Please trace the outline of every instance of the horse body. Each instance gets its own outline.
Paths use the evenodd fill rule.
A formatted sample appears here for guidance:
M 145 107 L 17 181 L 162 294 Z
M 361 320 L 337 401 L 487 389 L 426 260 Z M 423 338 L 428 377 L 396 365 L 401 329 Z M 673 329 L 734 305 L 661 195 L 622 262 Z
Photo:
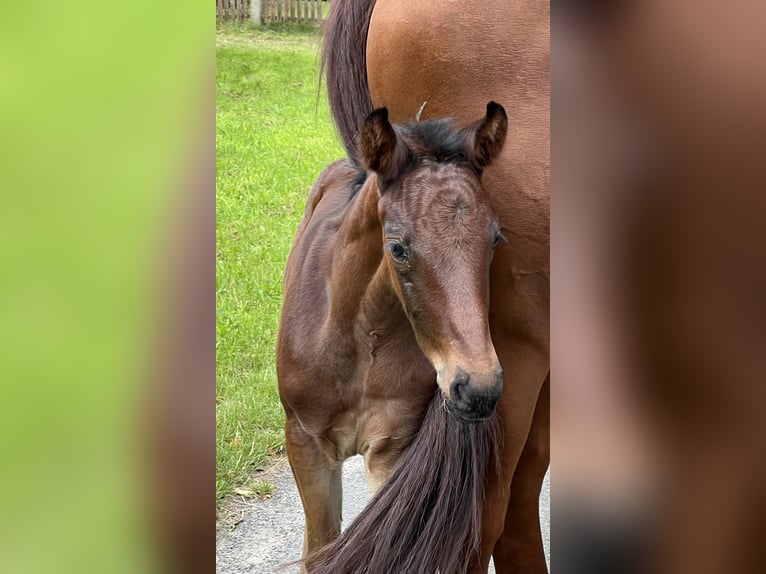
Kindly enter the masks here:
M 473 364 L 472 380 L 483 393 L 495 387 L 492 360 L 502 365 L 502 389 L 496 409 L 502 432 L 501 469 L 490 468 L 481 485 L 484 494 L 472 503 L 480 506 L 479 551 L 459 554 L 471 563 L 444 572 L 485 572 L 492 556 L 498 572 L 547 572 L 539 525 L 538 498 L 549 459 L 549 113 L 548 2 L 437 2 L 421 0 L 336 0 L 326 31 L 325 58 L 331 107 L 349 155 L 364 164 L 364 146 L 355 146 L 357 130 L 374 106 L 386 106 L 395 121 L 445 116 L 465 126 L 491 98 L 500 102 L 509 112 L 508 143 L 480 176 L 484 192 L 508 244 L 496 251 L 484 288 L 492 294 L 488 306 L 468 305 L 462 314 L 445 308 L 440 312 L 455 328 L 443 338 L 452 348 L 435 350 L 403 302 L 403 287 L 381 249 L 381 237 L 387 237 L 374 177 L 363 182 L 351 161 L 336 163 L 322 175 L 313 190 L 288 264 L 278 358 L 281 396 L 286 409 L 288 453 L 302 497 L 307 522 L 304 555 L 338 538 L 340 523 L 340 462 L 352 453 L 363 453 L 374 490 L 386 480 L 410 442 L 417 447 L 418 429 L 437 383 L 446 401 L 461 378 L 453 363 Z M 357 572 L 344 558 L 316 571 L 338 573 Z M 449 552 L 449 532 L 442 540 L 432 539 L 426 552 Z M 464 295 L 464 289 L 441 276 L 444 291 Z M 371 544 L 371 537 L 351 537 L 345 545 Z M 422 210 L 420 221 L 434 220 L 434 211 Z M 495 399 L 478 402 L 493 412 Z M 471 464 L 492 467 L 491 460 L 476 460 Z M 432 330 L 444 332 L 450 325 L 431 325 Z M 426 572 L 385 567 L 382 571 Z M 375 165 L 379 180 L 387 166 Z M 374 532 L 374 522 L 366 521 L 362 527 Z M 399 564 L 394 547 L 390 564 Z M 331 552 L 346 552 L 336 544 Z M 464 358 L 445 362 L 444 356 Z
M 324 55 L 331 106 L 347 150 L 352 148 L 354 125 L 374 106 L 387 106 L 394 120 L 412 119 L 424 103 L 420 118 L 449 115 L 467 123 L 488 99 L 495 99 L 505 107 L 509 116 L 508 142 L 497 161 L 485 172 L 482 180 L 510 244 L 496 255 L 492 265 L 490 321 L 493 342 L 505 373 L 504 390 L 497 409 L 503 424 L 502 476 L 491 476 L 483 511 L 482 558 L 473 568 L 484 573 L 492 555 L 498 572 L 546 572 L 538 515 L 539 492 L 549 459 L 549 294 L 550 178 L 549 117 L 550 113 L 549 2 L 542 0 L 467 2 L 416 0 L 361 0 L 353 9 L 341 0 L 328 26 Z M 337 56 L 342 46 L 348 54 Z
M 285 299 L 281 323 L 291 327 L 280 331 L 278 358 L 281 397 L 288 411 L 288 427 L 295 426 L 294 433 L 305 433 L 314 439 L 328 459 L 338 463 L 355 454 L 364 455 L 372 484 L 380 483 L 375 478 L 388 470 L 417 430 L 422 411 L 433 390 L 433 369 L 418 350 L 407 319 L 397 302 L 381 263 L 380 230 L 365 225 L 371 208 L 377 210 L 375 192 L 368 184 L 351 197 L 360 169 L 345 160 L 328 167 L 314 186 L 288 262 L 285 277 Z M 391 368 L 402 374 L 392 379 Z
M 428 403 L 434 405 L 430 419 L 442 435 L 426 453 L 444 449 L 450 472 L 477 486 L 462 497 L 462 483 L 450 489 L 439 462 L 421 484 L 405 479 L 410 495 L 405 497 L 423 517 L 407 513 L 415 519 L 402 550 L 426 546 L 421 525 L 443 512 L 451 523 L 462 505 L 429 504 L 429 490 L 472 501 L 480 490 L 484 473 L 475 469 L 475 451 L 493 451 L 493 430 L 463 432 L 459 418 L 469 424 L 492 417 L 501 390 L 502 374 L 491 340 L 488 323 L 489 265 L 501 235 L 479 179 L 484 167 L 494 159 L 504 143 L 507 121 L 503 108 L 491 102 L 485 118 L 457 132 L 447 120 L 393 128 L 388 122 L 385 109 L 372 113 L 365 123 L 360 150 L 366 170 L 345 159 L 330 166 L 320 176 L 309 197 L 285 273 L 285 295 L 277 351 L 280 396 L 286 412 L 287 451 L 300 491 L 306 516 L 304 558 L 336 537 L 340 527 L 340 465 L 344 459 L 358 453 L 364 455 L 371 489 L 376 491 L 391 475 L 403 451 L 417 435 Z M 480 526 L 464 521 L 453 555 L 418 558 L 411 571 L 463 562 L 462 555 L 473 551 L 469 541 Z M 346 565 L 325 567 L 331 572 L 357 572 L 357 566 Z M 452 414 L 439 407 L 448 403 Z M 477 505 L 462 503 L 469 511 Z M 387 521 L 386 512 L 375 519 Z M 360 564 L 368 558 L 355 556 Z

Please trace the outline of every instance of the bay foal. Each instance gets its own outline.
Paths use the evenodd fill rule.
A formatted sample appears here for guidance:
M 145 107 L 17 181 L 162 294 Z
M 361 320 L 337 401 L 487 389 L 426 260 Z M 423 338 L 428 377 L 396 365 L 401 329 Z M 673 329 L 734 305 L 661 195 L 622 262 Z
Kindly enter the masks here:
M 392 126 L 385 108 L 372 111 L 359 130 L 358 161 L 340 160 L 323 171 L 311 192 L 287 263 L 277 357 L 280 396 L 285 409 L 287 454 L 302 498 L 306 520 L 303 559 L 338 537 L 341 523 L 341 466 L 344 458 L 363 454 L 371 491 L 377 491 L 393 472 L 400 457 L 418 433 L 430 402 L 429 421 L 442 417 L 428 432 L 455 437 L 470 447 L 485 420 L 492 419 L 502 390 L 503 375 L 489 330 L 489 270 L 495 249 L 502 249 L 500 225 L 480 181 L 484 169 L 498 156 L 505 142 L 507 119 L 503 106 L 489 102 L 486 116 L 459 130 L 446 119 Z M 438 446 L 421 446 L 421 460 L 409 459 L 407 472 L 398 469 L 396 491 L 383 489 L 364 512 L 389 525 L 379 536 L 390 540 L 379 549 L 368 534 L 304 564 L 311 572 L 361 572 L 353 562 L 376 574 L 393 572 L 464 571 L 480 541 L 482 496 L 486 468 L 492 464 L 488 453 L 463 452 L 454 467 L 460 476 L 440 476 L 453 466 L 425 458 L 458 456 L 457 448 L 444 448 L 443 437 L 422 437 Z M 330 564 L 343 552 L 354 554 L 350 562 Z M 465 485 L 459 481 L 472 481 L 464 500 L 456 501 Z M 399 504 L 397 497 L 408 498 L 409 510 Z M 415 519 L 406 515 L 417 504 Z M 417 471 L 432 468 L 431 475 Z

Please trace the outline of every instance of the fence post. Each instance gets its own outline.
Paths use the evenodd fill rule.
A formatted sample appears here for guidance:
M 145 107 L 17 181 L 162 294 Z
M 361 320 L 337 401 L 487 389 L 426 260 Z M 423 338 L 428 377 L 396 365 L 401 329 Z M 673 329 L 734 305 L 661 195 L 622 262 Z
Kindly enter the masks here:
M 250 19 L 253 24 L 258 26 L 262 25 L 262 0 L 250 0 Z

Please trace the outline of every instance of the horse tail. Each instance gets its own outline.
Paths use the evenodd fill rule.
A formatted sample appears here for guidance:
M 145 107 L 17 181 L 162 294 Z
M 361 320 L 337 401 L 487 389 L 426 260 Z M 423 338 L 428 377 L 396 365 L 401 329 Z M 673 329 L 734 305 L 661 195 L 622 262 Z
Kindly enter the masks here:
M 355 136 L 362 122 L 373 110 L 366 70 L 366 45 L 369 25 L 376 0 L 333 0 L 333 5 L 325 25 L 324 42 L 322 53 L 322 68 L 325 74 L 330 109 L 343 144 L 348 155 L 352 158 L 356 157 Z
M 429 405 L 419 433 L 403 454 L 395 471 L 353 523 L 333 542 L 308 557 L 310 574 L 381 574 L 386 573 L 409 574 L 464 574 L 472 560 L 478 556 L 482 529 L 482 509 L 487 478 L 494 462 L 495 472 L 500 472 L 500 442 L 502 438 L 497 414 L 487 421 L 476 424 L 461 423 L 445 409 L 441 393 L 437 391 Z

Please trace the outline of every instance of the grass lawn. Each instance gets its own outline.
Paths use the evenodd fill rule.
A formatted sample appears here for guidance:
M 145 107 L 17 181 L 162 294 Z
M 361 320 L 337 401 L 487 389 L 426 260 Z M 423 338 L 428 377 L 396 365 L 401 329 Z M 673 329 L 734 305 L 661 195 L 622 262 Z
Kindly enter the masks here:
M 216 279 L 217 283 L 217 458 L 216 491 L 218 502 L 237 487 L 250 485 L 249 472 L 283 449 L 283 412 L 278 399 L 275 366 L 275 347 L 282 296 L 282 278 L 286 258 L 311 185 L 324 167 L 345 154 L 333 130 L 324 93 L 317 98 L 320 36 L 316 29 L 304 27 L 255 28 L 245 23 L 226 23 L 218 26 L 216 56 L 217 251 Z

